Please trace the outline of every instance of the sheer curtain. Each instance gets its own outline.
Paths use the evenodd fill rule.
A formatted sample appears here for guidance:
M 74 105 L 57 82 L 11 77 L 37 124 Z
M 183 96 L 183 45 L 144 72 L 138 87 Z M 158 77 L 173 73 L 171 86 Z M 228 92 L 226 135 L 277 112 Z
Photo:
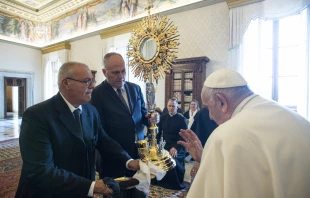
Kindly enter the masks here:
M 54 61 L 48 60 L 44 71 L 44 100 L 45 100 L 52 97 L 53 96 L 58 92 L 58 73 L 59 69 L 62 64 L 59 58 L 56 58 L 58 59 Z
M 297 0 L 293 1 L 283 0 L 265 0 L 265 1 L 236 8 L 230 9 L 230 47 L 228 67 L 236 70 L 243 74 L 249 83 L 252 90 L 266 98 L 273 99 L 286 106 L 296 106 L 296 111 L 310 121 L 310 111 L 309 68 L 309 62 L 310 14 L 308 6 L 310 1 L 306 0 Z M 271 46 L 275 27 L 272 26 L 274 20 L 278 21 L 279 47 L 276 61 L 278 61 L 277 65 L 282 65 L 278 72 L 278 81 L 274 82 L 274 55 L 270 50 L 275 46 Z M 288 53 L 287 47 L 282 43 L 290 43 L 291 47 L 295 48 Z M 289 22 L 291 18 L 295 18 L 294 24 Z M 288 38 L 281 36 L 285 31 Z M 291 38 L 287 33 L 291 31 Z M 288 17 L 293 15 L 297 17 Z
M 65 49 L 45 54 L 43 54 L 42 59 L 43 74 L 44 78 L 43 85 L 44 83 L 43 89 L 43 93 L 44 93 L 43 97 L 44 100 L 48 99 L 54 95 L 58 92 L 58 73 L 59 69 L 63 63 L 69 60 L 70 56 L 69 50 Z

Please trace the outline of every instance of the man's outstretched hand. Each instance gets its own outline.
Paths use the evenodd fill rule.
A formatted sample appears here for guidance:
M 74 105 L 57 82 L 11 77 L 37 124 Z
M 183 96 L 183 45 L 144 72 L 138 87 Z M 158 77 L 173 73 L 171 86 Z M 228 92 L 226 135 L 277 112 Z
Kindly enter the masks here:
M 196 161 L 200 163 L 203 149 L 201 142 L 197 136 L 193 131 L 189 129 L 185 130 L 181 129 L 180 134 L 179 132 L 180 136 L 186 141 L 178 141 L 177 143 L 183 146 L 184 146 L 194 159 Z

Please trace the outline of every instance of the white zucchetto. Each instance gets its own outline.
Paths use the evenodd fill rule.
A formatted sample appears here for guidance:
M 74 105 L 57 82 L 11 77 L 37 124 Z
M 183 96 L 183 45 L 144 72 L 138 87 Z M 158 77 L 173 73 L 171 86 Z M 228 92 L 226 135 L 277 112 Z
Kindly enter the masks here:
M 212 88 L 228 88 L 242 86 L 246 86 L 247 84 L 246 80 L 237 72 L 231 69 L 223 68 L 218 70 L 217 70 L 209 75 L 205 81 L 204 84 L 205 87 Z

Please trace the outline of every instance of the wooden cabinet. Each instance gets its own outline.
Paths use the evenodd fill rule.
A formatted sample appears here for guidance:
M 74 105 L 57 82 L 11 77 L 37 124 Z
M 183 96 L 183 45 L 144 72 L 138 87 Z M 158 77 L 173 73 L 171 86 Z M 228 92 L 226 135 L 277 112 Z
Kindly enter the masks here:
M 97 72 L 96 70 L 95 70 L 91 70 L 94 80 Z
M 170 73 L 166 74 L 165 83 L 165 104 L 167 104 L 168 99 L 173 97 L 177 97 L 179 102 L 179 108 L 183 108 L 184 112 L 188 110 L 190 103 L 192 99 L 196 99 L 199 103 L 200 109 L 202 105 L 201 100 L 201 92 L 206 75 L 206 63 L 211 60 L 207 57 L 194 57 L 196 58 L 177 59 L 174 64 L 174 65 L 170 71 Z

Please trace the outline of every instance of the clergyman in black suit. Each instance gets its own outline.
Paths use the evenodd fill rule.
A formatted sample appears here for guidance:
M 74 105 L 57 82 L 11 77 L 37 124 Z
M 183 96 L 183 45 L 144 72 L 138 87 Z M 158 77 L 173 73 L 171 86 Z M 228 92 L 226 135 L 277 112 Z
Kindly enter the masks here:
M 201 142 L 202 146 L 204 146 L 207 140 L 211 134 L 217 127 L 218 126 L 215 122 L 215 121 L 210 119 L 208 107 L 204 107 L 199 111 L 198 111 L 194 117 L 194 121 L 190 129 L 196 134 Z M 193 178 L 195 177 L 200 165 L 198 162 L 195 162 L 190 172 L 191 177 Z
M 119 192 L 119 186 L 115 181 L 109 178 L 95 181 L 95 147 L 101 153 L 108 153 L 114 156 L 119 160 L 115 163 L 125 166 L 129 160 L 128 167 L 134 170 L 138 169 L 138 160 L 131 160 L 131 157 L 123 150 L 119 144 L 106 134 L 101 125 L 99 114 L 94 106 L 88 104 L 95 82 L 88 66 L 82 63 L 74 62 L 67 62 L 61 66 L 58 77 L 58 81 L 59 93 L 53 97 L 43 102 L 28 108 L 23 115 L 19 141 L 21 154 L 23 162 L 22 170 L 16 197 L 87 197 L 96 194 L 101 194 L 107 196 L 117 196 Z
M 198 111 L 194 117 L 194 121 L 190 129 L 194 132 L 195 132 L 204 147 L 204 145 L 208 138 L 214 130 L 218 125 L 214 122 L 216 121 L 211 120 L 209 116 L 209 111 L 207 107 L 203 107 L 200 111 Z
M 125 81 L 126 70 L 123 58 L 119 53 L 112 52 L 105 55 L 103 60 L 104 68 L 102 69 L 103 73 L 106 78 L 102 83 L 95 87 L 92 96 L 91 103 L 98 109 L 99 113 L 102 118 L 101 122 L 103 127 L 108 134 L 119 143 L 130 156 L 135 159 L 139 158 L 139 153 L 135 141 L 144 139 L 144 126 L 148 126 L 148 122 L 157 123 L 159 120 L 159 114 L 157 117 L 148 119 L 147 115 L 147 111 L 140 85 Z M 100 177 L 121 177 L 126 176 L 130 177 L 134 175 L 135 171 L 130 171 L 122 166 L 114 162 L 118 159 L 114 156 L 106 153 L 100 157 L 103 160 L 109 159 L 109 163 L 101 163 L 101 172 L 99 169 Z

